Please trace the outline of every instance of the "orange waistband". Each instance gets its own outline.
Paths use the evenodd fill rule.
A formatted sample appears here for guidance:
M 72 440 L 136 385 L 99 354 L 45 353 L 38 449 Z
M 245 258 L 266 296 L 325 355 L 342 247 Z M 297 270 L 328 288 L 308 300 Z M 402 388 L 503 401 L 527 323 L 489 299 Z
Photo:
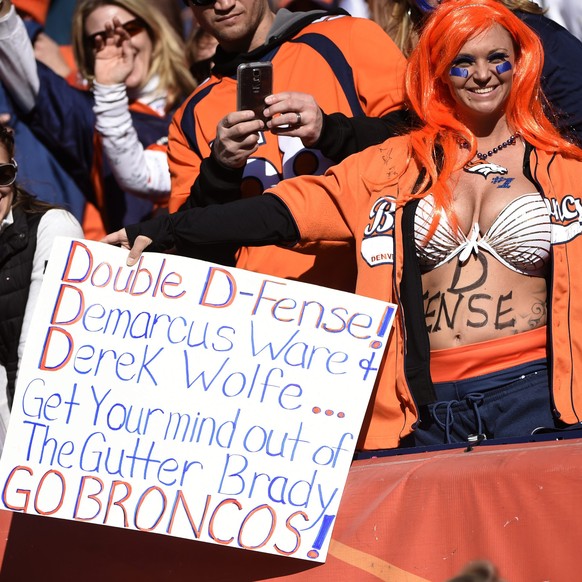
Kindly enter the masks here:
M 436 383 L 462 380 L 480 376 L 541 359 L 546 358 L 546 325 L 532 330 L 501 338 L 454 348 L 439 350 L 432 350 L 430 356 L 430 368 L 432 380 Z

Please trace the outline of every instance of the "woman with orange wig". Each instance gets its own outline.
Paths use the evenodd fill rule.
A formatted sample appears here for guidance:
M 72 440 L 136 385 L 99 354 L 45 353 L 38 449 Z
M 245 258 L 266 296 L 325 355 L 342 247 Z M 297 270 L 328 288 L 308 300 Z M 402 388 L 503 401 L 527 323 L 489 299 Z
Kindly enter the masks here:
M 351 157 L 322 176 L 286 180 L 264 196 L 227 205 L 192 210 L 132 226 L 107 236 L 106 242 L 130 248 L 128 265 L 152 242 L 160 250 L 178 243 L 192 245 L 231 239 L 243 245 L 353 240 L 357 253 L 358 273 L 357 293 L 399 304 L 398 316 L 388 342 L 368 418 L 362 430 L 360 448 L 379 449 L 399 446 L 410 433 L 418 446 L 495 438 L 526 437 L 540 427 L 554 430 L 579 423 L 582 412 L 582 342 L 578 341 L 582 319 L 582 279 L 576 271 L 582 256 L 582 150 L 560 136 L 545 116 L 539 77 L 544 56 L 537 36 L 509 10 L 494 0 L 448 0 L 433 11 L 411 56 L 407 74 L 408 98 L 421 124 L 408 135 L 393 138 Z

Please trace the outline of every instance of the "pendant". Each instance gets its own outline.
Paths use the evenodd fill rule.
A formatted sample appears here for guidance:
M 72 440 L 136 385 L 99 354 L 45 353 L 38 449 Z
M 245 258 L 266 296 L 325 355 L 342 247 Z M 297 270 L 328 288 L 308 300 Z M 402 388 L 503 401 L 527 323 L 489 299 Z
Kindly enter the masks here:
M 508 173 L 508 169 L 504 167 L 497 164 L 480 160 L 475 160 L 465 165 L 463 169 L 469 173 L 482 175 L 486 179 L 491 174 L 497 174 L 504 175 Z

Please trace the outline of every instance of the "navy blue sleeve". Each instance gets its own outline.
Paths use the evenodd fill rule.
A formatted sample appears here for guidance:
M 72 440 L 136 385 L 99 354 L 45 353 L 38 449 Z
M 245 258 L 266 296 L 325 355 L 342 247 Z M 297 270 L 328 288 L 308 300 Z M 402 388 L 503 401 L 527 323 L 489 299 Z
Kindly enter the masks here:
M 543 46 L 545 59 L 542 74 L 542 88 L 552 108 L 549 117 L 553 119 L 563 134 L 572 138 L 582 145 L 582 42 L 575 37 L 562 26 L 542 15 L 533 14 L 517 11 L 516 15 L 538 34 Z
M 25 122 L 33 132 L 54 155 L 83 191 L 87 192 L 91 191 L 90 179 L 94 158 L 94 132 L 95 118 L 92 107 L 94 98 L 90 92 L 72 88 L 67 81 L 39 62 L 38 68 L 40 88 L 35 107 L 25 118 Z

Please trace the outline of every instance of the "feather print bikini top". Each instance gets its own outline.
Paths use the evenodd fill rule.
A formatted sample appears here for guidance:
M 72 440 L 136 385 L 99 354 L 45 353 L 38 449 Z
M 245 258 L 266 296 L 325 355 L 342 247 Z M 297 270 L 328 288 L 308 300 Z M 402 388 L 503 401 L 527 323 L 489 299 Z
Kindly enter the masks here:
M 481 236 L 479 223 L 474 223 L 468 238 L 459 227 L 454 231 L 445 213 L 443 213 L 432 237 L 426 241 L 435 209 L 432 195 L 427 196 L 419 201 L 415 216 L 415 244 L 422 272 L 430 271 L 450 261 L 456 256 L 462 264 L 473 254 L 477 255 L 481 249 L 489 253 L 506 267 L 520 274 L 544 277 L 547 271 L 550 257 L 551 235 L 550 215 L 542 198 L 537 192 L 523 195 L 509 203 L 501 212 L 488 230 Z

